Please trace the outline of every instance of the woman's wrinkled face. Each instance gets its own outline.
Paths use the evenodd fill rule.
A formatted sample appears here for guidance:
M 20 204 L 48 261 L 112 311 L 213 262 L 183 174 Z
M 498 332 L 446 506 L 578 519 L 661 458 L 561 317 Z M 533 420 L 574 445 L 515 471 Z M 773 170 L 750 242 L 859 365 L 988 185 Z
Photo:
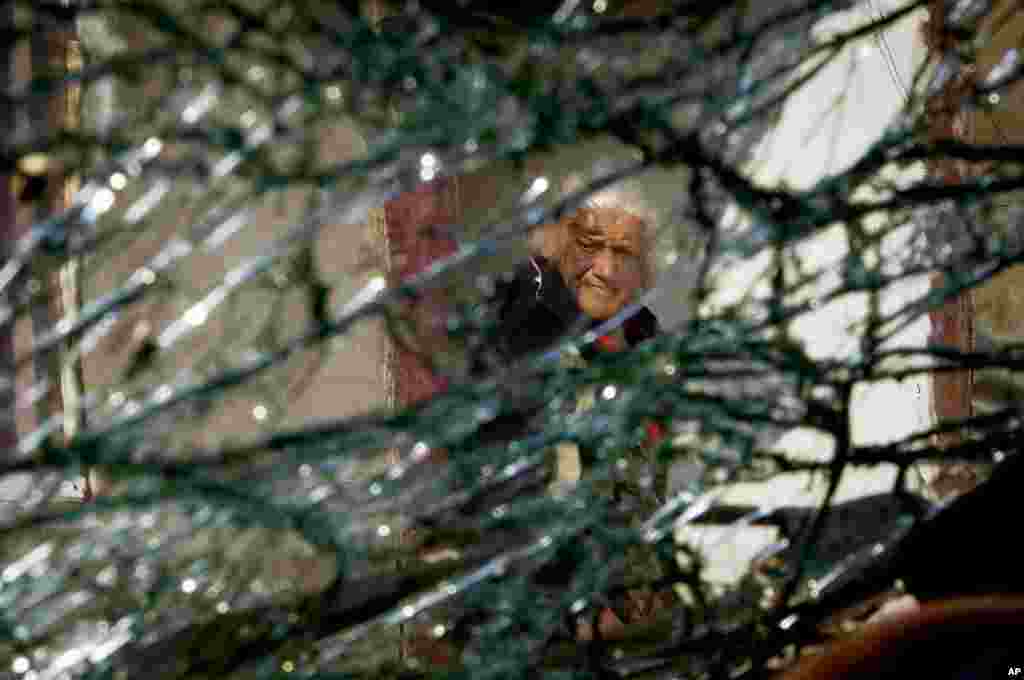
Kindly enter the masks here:
M 568 286 L 574 292 L 581 311 L 595 320 L 606 320 L 617 313 L 634 298 L 643 285 L 645 277 L 644 246 L 644 221 L 624 210 L 616 208 L 584 208 L 577 212 L 568 222 L 568 240 L 558 264 L 560 273 Z

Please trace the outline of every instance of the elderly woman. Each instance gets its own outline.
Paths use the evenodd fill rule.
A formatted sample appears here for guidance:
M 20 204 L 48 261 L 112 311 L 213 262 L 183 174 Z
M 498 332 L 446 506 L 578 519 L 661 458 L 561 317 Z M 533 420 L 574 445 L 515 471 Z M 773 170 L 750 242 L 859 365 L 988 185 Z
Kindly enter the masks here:
M 500 294 L 500 349 L 505 358 L 512 358 L 546 347 L 573 328 L 582 329 L 610 319 L 639 297 L 652 281 L 649 221 L 623 207 L 597 202 L 581 209 L 559 222 L 542 227 L 534 233 L 530 243 L 532 254 L 528 261 L 518 268 L 512 281 Z M 644 306 L 630 316 L 616 331 L 602 338 L 601 346 L 606 349 L 621 349 L 653 336 L 657 330 L 657 319 Z
M 651 222 L 617 201 L 598 199 L 557 223 L 546 225 L 535 232 L 530 243 L 531 256 L 516 271 L 511 280 L 499 290 L 499 353 L 506 362 L 547 348 L 569 333 L 588 330 L 605 322 L 637 301 L 652 282 L 651 245 Z M 626 624 L 641 622 L 673 600 L 671 592 L 654 593 L 643 584 L 656 580 L 657 568 L 648 556 L 639 555 L 630 557 L 621 581 L 626 590 L 615 608 L 602 608 L 595 621 L 581 620 L 576 635 L 587 640 L 594 635 L 594 622 L 606 638 L 622 633 Z M 583 349 L 580 361 L 587 361 L 599 353 L 625 349 L 657 334 L 659 322 L 650 310 L 642 306 L 633 310 L 623 323 Z M 573 485 L 581 477 L 590 457 L 570 442 L 556 446 L 551 483 Z M 489 436 L 511 440 L 528 428 L 528 418 L 509 418 L 493 424 Z M 594 398 L 584 390 L 576 399 L 576 411 L 585 411 Z M 639 474 L 653 463 L 640 459 L 630 469 Z M 644 494 L 657 506 L 657 489 L 645 489 Z M 623 490 L 618 483 L 608 492 L 618 496 Z M 559 573 L 564 565 L 557 559 L 551 571 Z M 648 434 L 657 437 L 658 428 L 651 423 Z M 623 483 L 623 487 L 637 488 L 635 484 Z

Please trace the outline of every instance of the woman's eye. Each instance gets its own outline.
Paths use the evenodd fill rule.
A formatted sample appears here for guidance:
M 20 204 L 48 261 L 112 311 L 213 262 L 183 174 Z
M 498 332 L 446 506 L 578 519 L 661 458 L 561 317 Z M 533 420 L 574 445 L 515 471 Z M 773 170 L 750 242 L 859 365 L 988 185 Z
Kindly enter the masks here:
M 597 245 L 595 242 L 587 241 L 581 241 L 579 244 L 582 249 L 587 252 L 592 252 L 597 249 Z

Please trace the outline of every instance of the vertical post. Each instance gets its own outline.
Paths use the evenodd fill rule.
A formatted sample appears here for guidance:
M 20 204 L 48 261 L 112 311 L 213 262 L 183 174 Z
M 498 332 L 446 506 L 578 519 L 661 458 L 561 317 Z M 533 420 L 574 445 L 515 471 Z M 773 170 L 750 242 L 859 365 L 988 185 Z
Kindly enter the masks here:
M 968 140 L 968 121 L 959 103 L 976 74 L 968 66 L 961 75 L 951 81 L 927 103 L 929 136 L 934 140 L 949 139 Z M 973 295 L 966 291 L 930 311 L 929 316 L 932 328 L 930 342 L 972 352 L 975 344 Z M 932 405 L 937 423 L 967 418 L 974 414 L 972 397 L 975 372 L 971 370 L 937 373 L 932 376 Z M 929 4 L 929 19 L 925 26 L 925 41 L 930 51 L 941 55 L 954 47 L 958 38 L 946 30 L 947 2 L 932 0 Z M 970 490 L 977 480 L 972 469 L 962 465 L 946 465 L 932 481 L 933 490 L 942 495 Z M 950 185 L 961 182 L 971 173 L 966 164 L 956 161 L 939 161 L 929 169 L 933 176 Z M 957 444 L 962 439 L 955 433 L 936 436 L 935 444 L 944 447 Z M 931 286 L 933 290 L 943 288 L 946 283 L 944 274 L 939 273 L 932 275 Z
M 0 311 L 0 452 L 6 452 L 17 443 L 14 356 L 14 338 L 15 330 L 13 319 L 5 319 Z M 0 265 L 9 254 L 8 247 L 17 240 L 18 233 L 15 202 L 11 175 L 0 170 Z M 14 81 L 14 45 L 2 45 L 0 49 L 0 92 L 6 92 Z M 13 3 L 0 3 L 0 32 L 13 26 Z M 4 105 L 0 107 L 0 130 L 11 130 L 14 124 L 14 116 L 10 106 Z M 8 297 L 0 296 L 0 310 L 8 301 Z
M 84 425 L 82 365 L 78 351 L 67 347 L 62 350 L 61 363 L 61 397 L 64 415 L 64 430 L 66 442 L 76 437 Z M 70 256 L 60 266 L 57 276 L 61 315 L 72 324 L 76 322 L 82 303 L 80 280 L 81 260 L 76 256 Z M 69 24 L 55 47 L 62 59 L 62 68 L 65 73 L 79 72 L 83 67 L 81 47 L 73 24 Z M 80 125 L 81 97 L 81 86 L 74 85 L 67 88 L 60 112 L 62 129 L 75 131 Z M 64 210 L 69 206 L 80 187 L 78 175 L 67 175 L 60 183 L 59 205 L 54 208 Z M 87 492 L 89 487 L 87 478 L 86 483 Z
M 44 358 L 37 367 L 37 372 L 49 375 L 57 389 L 51 390 L 46 406 L 50 413 L 63 413 L 63 444 L 67 443 L 79 433 L 84 424 L 84 411 L 82 407 L 82 378 L 81 363 L 76 351 L 69 347 L 63 347 L 57 356 L 52 355 Z M 33 333 L 48 332 L 56 321 L 64 317 L 73 322 L 81 303 L 80 284 L 80 261 L 74 256 L 51 265 L 43 264 L 42 269 L 32 272 L 47 292 L 47 304 L 34 306 L 32 319 Z M 34 33 L 32 40 L 32 66 L 34 74 L 58 78 L 82 68 L 82 56 L 72 8 L 68 8 L 57 24 Z M 39 127 L 36 133 L 47 134 L 62 130 L 73 130 L 79 126 L 81 89 L 79 85 L 70 85 L 45 101 L 33 113 L 33 119 Z M 47 167 L 46 190 L 36 207 L 36 219 L 43 219 L 66 209 L 79 186 L 78 178 L 54 162 Z M 82 485 L 85 497 L 92 496 L 87 474 Z

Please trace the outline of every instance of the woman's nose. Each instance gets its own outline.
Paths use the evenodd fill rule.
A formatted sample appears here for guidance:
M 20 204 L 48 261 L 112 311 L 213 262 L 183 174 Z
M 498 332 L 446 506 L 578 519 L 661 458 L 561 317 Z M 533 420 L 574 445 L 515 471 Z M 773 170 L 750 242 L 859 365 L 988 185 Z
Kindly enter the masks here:
M 605 249 L 596 253 L 592 263 L 592 268 L 597 275 L 605 279 L 613 279 L 618 269 L 615 255 L 612 251 Z

